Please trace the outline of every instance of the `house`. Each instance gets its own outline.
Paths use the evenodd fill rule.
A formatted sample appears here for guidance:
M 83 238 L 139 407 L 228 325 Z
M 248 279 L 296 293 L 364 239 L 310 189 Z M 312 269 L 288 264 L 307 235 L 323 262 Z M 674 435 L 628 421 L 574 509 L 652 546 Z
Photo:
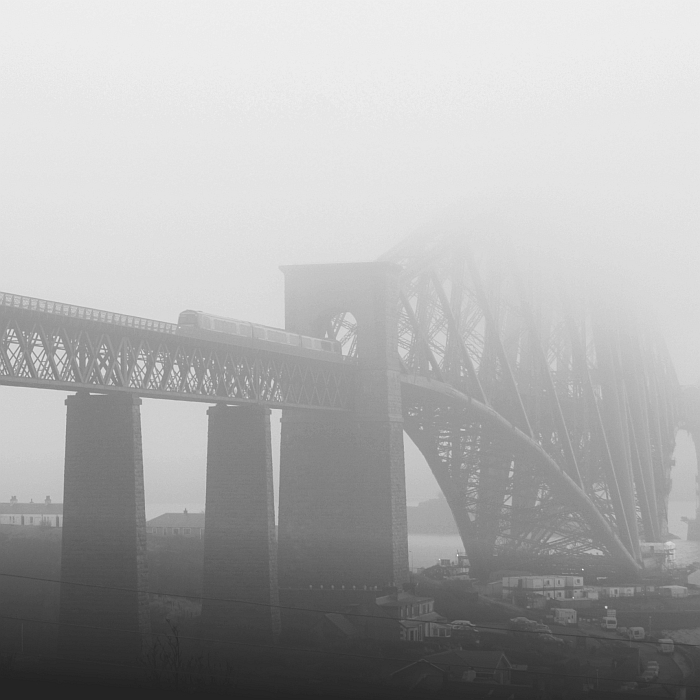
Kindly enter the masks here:
M 408 591 L 396 592 L 395 589 L 387 595 L 357 602 L 336 612 L 327 613 L 317 631 L 321 634 L 323 639 L 330 641 L 341 638 L 347 639 L 356 637 L 386 641 L 397 641 L 420 642 L 433 638 L 451 637 L 451 629 L 447 620 L 434 611 L 434 599 L 430 597 L 418 596 Z
M 189 513 L 186 508 L 183 513 L 166 513 L 150 520 L 146 524 L 147 534 L 169 537 L 185 537 L 202 539 L 204 531 L 205 519 L 204 513 Z
M 678 585 L 667 585 L 665 586 L 660 586 L 658 589 L 661 596 L 666 597 L 686 597 L 688 593 L 687 587 Z
M 0 503 L 0 525 L 39 526 L 58 528 L 63 527 L 63 504 L 54 504 L 48 495 L 42 503 L 34 503 L 32 499 L 29 503 L 20 503 L 14 495 L 8 503 Z
M 423 568 L 418 571 L 427 577 L 437 580 L 449 579 L 469 581 L 470 563 L 466 553 L 457 553 L 457 557 L 455 561 L 448 558 L 440 558 L 434 566 Z
M 418 596 L 408 591 L 402 591 L 376 598 L 376 605 L 386 612 L 388 616 L 398 621 L 400 625 L 400 639 L 404 641 L 421 641 L 433 637 L 451 637 L 451 629 L 446 619 L 434 611 L 434 598 L 430 597 Z
M 435 691 L 442 690 L 448 681 L 446 671 L 438 666 L 429 662 L 425 659 L 421 659 L 393 672 L 390 677 L 392 683 L 409 691 Z
M 526 575 L 528 576 L 507 576 L 502 578 L 501 590 L 503 599 L 512 601 L 517 597 L 523 597 L 527 598 L 542 597 L 548 600 L 560 600 L 578 598 L 583 588 L 583 577 L 574 575 L 548 576 Z
M 666 542 L 646 542 L 640 543 L 642 562 L 645 569 L 657 569 L 666 570 L 675 566 L 675 543 L 671 541 Z
M 690 573 L 687 577 L 687 584 L 694 586 L 700 586 L 700 569 L 696 569 Z
M 590 586 L 584 586 L 583 588 L 574 592 L 574 599 L 587 600 L 598 600 L 599 598 L 600 592 L 598 588 Z
M 491 683 L 505 685 L 510 685 L 512 665 L 508 659 L 502 651 L 491 651 L 454 649 L 424 657 L 423 660 L 441 669 L 447 673 L 448 679 L 482 683 Z

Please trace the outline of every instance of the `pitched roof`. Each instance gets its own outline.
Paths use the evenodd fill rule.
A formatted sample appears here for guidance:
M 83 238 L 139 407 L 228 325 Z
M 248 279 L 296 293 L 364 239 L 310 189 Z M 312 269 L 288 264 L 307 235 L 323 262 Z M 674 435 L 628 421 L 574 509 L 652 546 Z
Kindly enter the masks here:
M 432 597 L 427 597 L 419 596 L 406 592 L 400 592 L 397 594 L 391 594 L 376 598 L 376 605 L 384 607 L 396 607 L 409 604 L 427 602 L 435 599 Z
M 48 504 L 42 503 L 0 503 L 0 515 L 31 515 L 35 514 L 42 515 L 63 515 L 63 504 L 55 503 Z
M 327 620 L 338 628 L 341 632 L 349 637 L 353 637 L 358 635 L 358 630 L 345 616 L 339 613 L 327 613 L 325 616 Z
M 457 649 L 435 654 L 425 657 L 430 663 L 442 666 L 450 665 L 459 666 L 467 666 L 483 668 L 497 668 L 503 658 L 505 662 L 505 666 L 510 668 L 510 663 L 504 653 L 500 651 L 472 650 L 464 650 Z
M 205 524 L 205 515 L 202 513 L 165 513 L 146 522 L 147 527 L 181 527 L 204 528 Z

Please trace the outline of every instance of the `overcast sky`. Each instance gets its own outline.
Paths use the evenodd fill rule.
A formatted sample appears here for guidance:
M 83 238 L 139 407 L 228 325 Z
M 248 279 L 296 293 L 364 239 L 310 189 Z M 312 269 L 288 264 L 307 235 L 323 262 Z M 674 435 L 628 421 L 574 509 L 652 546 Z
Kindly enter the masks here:
M 31 2 L 0 2 L 0 290 L 172 321 L 187 307 L 275 325 L 283 325 L 283 264 L 372 260 L 417 228 L 452 216 L 470 230 L 508 229 L 541 257 L 594 268 L 637 292 L 662 323 L 681 383 L 700 380 L 699 154 L 699 4 L 695 2 L 331 2 Z M 64 394 L 0 387 L 0 500 L 61 497 L 65 421 Z M 159 503 L 204 502 L 205 406 L 147 400 L 142 407 L 147 500 Z M 437 488 L 413 454 L 407 466 L 409 499 L 431 496 Z M 676 469 L 680 495 L 693 493 L 691 458 Z

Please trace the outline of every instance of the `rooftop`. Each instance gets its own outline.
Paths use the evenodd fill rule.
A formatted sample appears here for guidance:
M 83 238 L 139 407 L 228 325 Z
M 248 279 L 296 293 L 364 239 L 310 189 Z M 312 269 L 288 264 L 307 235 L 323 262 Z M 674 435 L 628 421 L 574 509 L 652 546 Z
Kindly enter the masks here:
M 20 503 L 14 498 L 9 502 L 0 503 L 0 514 L 5 515 L 63 515 L 63 503 L 52 503 L 48 496 L 44 502 L 34 503 L 33 500 L 28 503 Z
M 431 655 L 424 658 L 432 664 L 440 666 L 467 666 L 483 668 L 496 668 L 504 662 L 504 667 L 510 667 L 511 665 L 504 653 L 500 651 L 472 650 L 464 650 L 456 649 Z
M 185 511 L 181 513 L 166 513 L 147 521 L 147 527 L 164 527 L 168 528 L 177 527 L 205 528 L 205 513 L 190 513 Z
M 403 591 L 396 594 L 391 594 L 376 598 L 376 605 L 383 607 L 397 607 L 403 605 L 426 602 L 434 600 L 432 597 L 424 597 Z

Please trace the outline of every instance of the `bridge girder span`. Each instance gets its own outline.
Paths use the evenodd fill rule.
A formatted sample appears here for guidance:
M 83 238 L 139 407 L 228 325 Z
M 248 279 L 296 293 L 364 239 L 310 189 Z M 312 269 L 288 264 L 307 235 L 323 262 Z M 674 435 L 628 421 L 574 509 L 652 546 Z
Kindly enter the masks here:
M 450 505 L 467 550 L 478 560 L 500 552 L 563 553 L 604 553 L 627 565 L 640 566 L 642 541 L 658 541 L 668 534 L 667 505 L 675 430 L 679 420 L 678 383 L 662 338 L 639 308 L 601 295 L 553 269 L 528 267 L 520 270 L 499 250 L 462 235 L 429 233 L 413 236 L 380 258 L 402 266 L 398 351 L 404 379 L 428 381 L 442 389 L 430 398 L 423 390 L 419 403 L 404 401 L 404 429 L 422 451 Z M 354 327 L 341 315 L 333 320 L 328 335 L 340 339 L 352 355 L 354 344 Z M 476 402 L 498 417 L 496 424 L 474 418 L 459 401 Z M 446 399 L 445 386 L 459 393 L 458 409 Z M 519 438 L 506 437 L 505 424 L 518 430 Z M 566 479 L 560 479 L 552 469 L 554 464 Z

